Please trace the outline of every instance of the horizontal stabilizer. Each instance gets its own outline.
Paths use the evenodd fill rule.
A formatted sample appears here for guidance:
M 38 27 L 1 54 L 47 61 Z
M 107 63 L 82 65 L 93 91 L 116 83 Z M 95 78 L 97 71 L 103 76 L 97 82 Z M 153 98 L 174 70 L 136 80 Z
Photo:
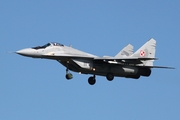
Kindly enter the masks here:
M 170 67 L 162 66 L 142 66 L 144 67 L 155 68 L 159 68 L 172 69 L 176 69 L 174 67 Z

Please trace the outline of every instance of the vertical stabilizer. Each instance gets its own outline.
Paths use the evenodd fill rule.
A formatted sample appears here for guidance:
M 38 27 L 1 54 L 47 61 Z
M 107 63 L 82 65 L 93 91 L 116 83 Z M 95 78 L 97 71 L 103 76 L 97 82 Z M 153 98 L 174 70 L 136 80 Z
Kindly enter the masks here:
M 129 44 L 121 50 L 115 57 L 118 58 L 130 56 L 133 54 L 133 46 L 130 44 Z
M 155 40 L 152 38 L 148 41 L 140 48 L 132 55 L 132 57 L 136 57 L 143 58 L 143 57 L 148 58 L 155 58 L 156 44 L 156 40 Z M 153 66 L 153 64 L 154 60 L 150 60 L 148 61 L 143 61 L 143 64 L 146 66 Z

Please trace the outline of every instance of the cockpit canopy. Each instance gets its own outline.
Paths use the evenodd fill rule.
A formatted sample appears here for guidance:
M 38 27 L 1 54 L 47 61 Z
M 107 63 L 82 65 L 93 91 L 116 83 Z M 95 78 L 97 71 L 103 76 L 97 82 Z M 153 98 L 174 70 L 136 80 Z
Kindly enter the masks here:
M 48 43 L 42 46 L 33 47 L 33 49 L 43 49 L 50 46 L 63 46 L 65 45 L 55 42 L 52 42 Z

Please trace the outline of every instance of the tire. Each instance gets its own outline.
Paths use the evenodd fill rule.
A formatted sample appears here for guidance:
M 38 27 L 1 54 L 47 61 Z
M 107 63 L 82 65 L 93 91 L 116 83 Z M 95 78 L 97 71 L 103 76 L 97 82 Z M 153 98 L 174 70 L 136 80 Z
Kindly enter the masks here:
M 114 75 L 111 73 L 107 73 L 106 77 L 108 81 L 112 81 L 114 79 Z
M 89 77 L 88 82 L 90 85 L 94 85 L 96 83 L 96 79 L 93 77 Z
M 67 73 L 69 74 L 65 74 L 67 75 L 65 76 L 67 80 L 69 80 L 73 78 L 73 75 L 71 73 Z

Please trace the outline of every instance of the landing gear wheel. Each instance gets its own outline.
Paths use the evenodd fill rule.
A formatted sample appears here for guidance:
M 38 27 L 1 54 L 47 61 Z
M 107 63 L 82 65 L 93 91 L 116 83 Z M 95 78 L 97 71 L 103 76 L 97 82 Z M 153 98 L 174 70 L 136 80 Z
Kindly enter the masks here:
M 73 78 L 73 75 L 71 73 L 67 73 L 69 74 L 65 74 L 67 75 L 65 76 L 67 80 L 69 80 Z
M 112 81 L 114 79 L 114 75 L 111 73 L 107 73 L 106 78 L 108 79 L 106 80 Z
M 90 85 L 94 85 L 96 82 L 96 81 L 95 77 L 89 77 L 88 82 Z
M 68 67 L 66 70 L 66 75 L 65 76 L 67 80 L 69 80 L 73 78 L 73 75 L 70 73 L 69 72 Z

